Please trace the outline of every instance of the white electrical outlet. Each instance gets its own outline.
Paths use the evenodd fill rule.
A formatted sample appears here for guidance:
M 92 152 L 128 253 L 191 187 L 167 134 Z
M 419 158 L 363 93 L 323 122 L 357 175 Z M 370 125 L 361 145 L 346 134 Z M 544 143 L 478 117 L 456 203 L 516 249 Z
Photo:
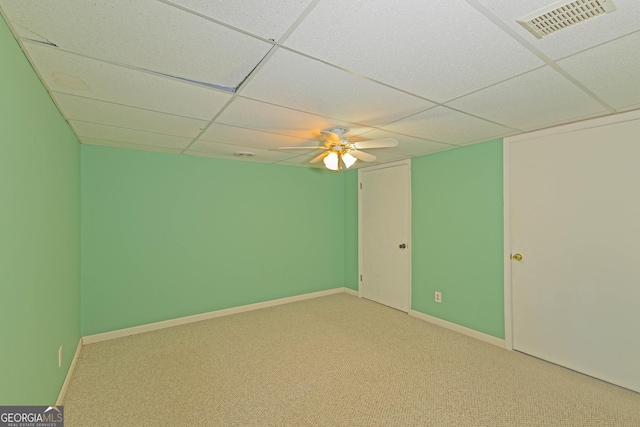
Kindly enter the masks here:
M 442 302 L 442 299 L 441 292 L 437 291 L 435 293 L 435 302 L 440 303 Z
M 61 346 L 59 347 L 58 356 L 58 367 L 61 367 L 62 365 L 62 357 L 63 347 Z

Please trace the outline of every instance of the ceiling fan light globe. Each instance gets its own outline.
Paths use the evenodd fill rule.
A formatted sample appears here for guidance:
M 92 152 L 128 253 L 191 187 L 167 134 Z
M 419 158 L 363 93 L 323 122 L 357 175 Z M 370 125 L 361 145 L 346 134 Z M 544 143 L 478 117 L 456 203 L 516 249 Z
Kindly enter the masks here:
M 345 153 L 342 157 L 342 159 L 346 167 L 347 168 L 348 168 L 354 164 L 357 160 L 355 157 L 348 153 Z
M 328 154 L 328 155 L 324 157 L 323 161 L 327 169 L 337 171 L 339 166 L 339 158 L 337 153 L 333 151 Z

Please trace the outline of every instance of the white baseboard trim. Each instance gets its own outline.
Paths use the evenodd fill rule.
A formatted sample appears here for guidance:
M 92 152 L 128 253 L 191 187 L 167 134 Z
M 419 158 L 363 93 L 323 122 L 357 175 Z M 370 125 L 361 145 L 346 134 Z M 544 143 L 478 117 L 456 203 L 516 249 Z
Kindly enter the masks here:
M 505 349 L 505 340 L 462 326 L 416 311 L 410 309 L 409 315 L 417 318 L 437 325 L 471 337 L 497 346 Z
M 75 367 L 80 354 L 84 339 L 80 338 L 73 358 L 58 396 L 55 405 L 58 406 L 62 405 L 69 384 Z
M 83 345 L 124 337 L 166 328 L 220 317 L 284 304 L 351 291 L 343 287 L 333 289 L 305 294 L 241 306 L 209 312 L 163 321 L 117 330 L 96 334 L 86 336 L 82 338 Z
M 345 287 L 346 288 L 343 288 L 345 293 L 346 293 L 353 296 L 359 297 L 359 292 L 357 290 L 353 290 Z

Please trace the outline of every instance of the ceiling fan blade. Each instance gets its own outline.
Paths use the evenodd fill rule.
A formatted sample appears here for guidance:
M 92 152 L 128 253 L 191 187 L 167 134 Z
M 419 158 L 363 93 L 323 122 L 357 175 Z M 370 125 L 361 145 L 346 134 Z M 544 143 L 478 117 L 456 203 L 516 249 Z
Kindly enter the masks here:
M 340 144 L 341 140 L 339 135 L 335 133 L 328 131 L 321 131 L 321 133 L 327 142 L 331 143 L 332 144 Z
M 310 163 L 315 163 L 320 161 L 325 157 L 328 155 L 329 151 L 325 151 L 327 152 L 324 152 L 319 155 L 311 160 Z
M 348 152 L 354 157 L 358 159 L 366 162 L 370 162 L 376 160 L 376 156 L 357 150 L 352 150 Z
M 310 147 L 278 147 L 279 150 L 315 150 L 320 149 L 324 150 L 328 149 L 324 146 L 314 146 Z
M 398 145 L 398 140 L 391 138 L 386 138 L 384 139 L 370 140 L 357 142 L 354 144 L 356 148 L 361 149 L 383 148 L 394 147 Z

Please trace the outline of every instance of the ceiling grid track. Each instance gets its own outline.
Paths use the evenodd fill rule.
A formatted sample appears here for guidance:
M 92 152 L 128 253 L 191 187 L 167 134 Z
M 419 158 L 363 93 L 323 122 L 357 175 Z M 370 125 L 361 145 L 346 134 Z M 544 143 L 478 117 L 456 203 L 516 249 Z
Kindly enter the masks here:
M 590 50 L 595 49 L 600 47 L 627 37 L 636 34 L 640 34 L 640 30 L 632 32 L 615 37 L 611 39 L 594 45 L 582 50 L 575 52 L 563 57 L 562 60 L 566 60 L 567 59 L 586 52 Z
M 580 82 L 569 74 L 552 59 L 534 46 L 506 24 L 492 12 L 483 5 L 477 0 L 464 0 L 471 6 L 522 45 L 543 61 L 549 66 L 597 102 L 604 107 L 611 113 L 615 113 L 617 111 Z
M 397 146 L 384 148 L 375 163 L 400 160 L 640 108 L 640 89 L 635 82 L 640 59 L 634 54 L 640 42 L 640 4 L 634 0 L 537 0 L 531 4 L 501 0 L 451 0 L 446 7 L 434 7 L 416 0 L 400 7 L 385 0 L 287 0 L 278 6 L 247 0 L 229 3 L 203 0 L 151 0 L 144 4 L 127 0 L 72 5 L 64 0 L 51 0 L 41 4 L 16 0 L 0 0 L 0 13 L 54 103 L 81 143 L 231 160 L 236 151 L 256 150 L 253 162 L 313 167 L 311 146 L 321 141 L 320 130 L 351 129 L 352 144 L 342 145 L 343 157 L 361 141 L 398 140 Z M 560 22 L 554 31 L 570 27 L 585 2 L 606 2 L 610 10 L 599 18 L 538 40 L 521 24 L 548 17 L 553 26 L 558 15 L 572 22 Z
M 36 44 L 45 48 L 50 49 L 99 62 L 120 67 L 139 72 L 179 82 L 201 88 L 212 90 L 223 93 L 229 93 L 228 91 L 217 89 L 207 85 L 199 84 L 194 81 L 147 69 L 141 68 L 123 63 L 103 59 L 89 55 L 69 50 L 58 46 L 27 39 L 21 38 L 21 42 L 25 43 Z M 27 48 L 23 50 L 31 62 L 34 62 L 29 57 Z M 48 88 L 45 83 L 45 87 L 51 92 L 57 92 Z
M 180 154 L 184 154 L 215 122 L 220 115 L 232 104 L 239 95 L 242 86 L 245 86 L 277 51 L 281 44 L 300 24 L 313 9 L 320 0 L 313 0 L 307 7 L 298 18 L 278 41 L 276 42 L 270 39 L 268 40 L 274 45 L 262 59 L 243 80 L 238 86 L 237 89 L 232 96 L 210 121 L 192 141 L 192 142 L 183 149 Z M 172 5 L 174 4 L 163 0 L 158 0 Z M 224 24 L 230 28 L 234 29 L 236 28 Z M 249 34 L 253 37 L 257 36 Z M 201 16 L 201 14 L 196 15 Z
M 202 13 L 198 12 L 186 7 L 172 2 L 167 0 L 155 0 L 182 11 L 206 20 L 229 29 L 243 34 L 250 37 L 270 44 L 275 45 L 276 43 L 273 39 L 265 38 L 245 30 L 229 24 L 225 22 L 211 17 Z

